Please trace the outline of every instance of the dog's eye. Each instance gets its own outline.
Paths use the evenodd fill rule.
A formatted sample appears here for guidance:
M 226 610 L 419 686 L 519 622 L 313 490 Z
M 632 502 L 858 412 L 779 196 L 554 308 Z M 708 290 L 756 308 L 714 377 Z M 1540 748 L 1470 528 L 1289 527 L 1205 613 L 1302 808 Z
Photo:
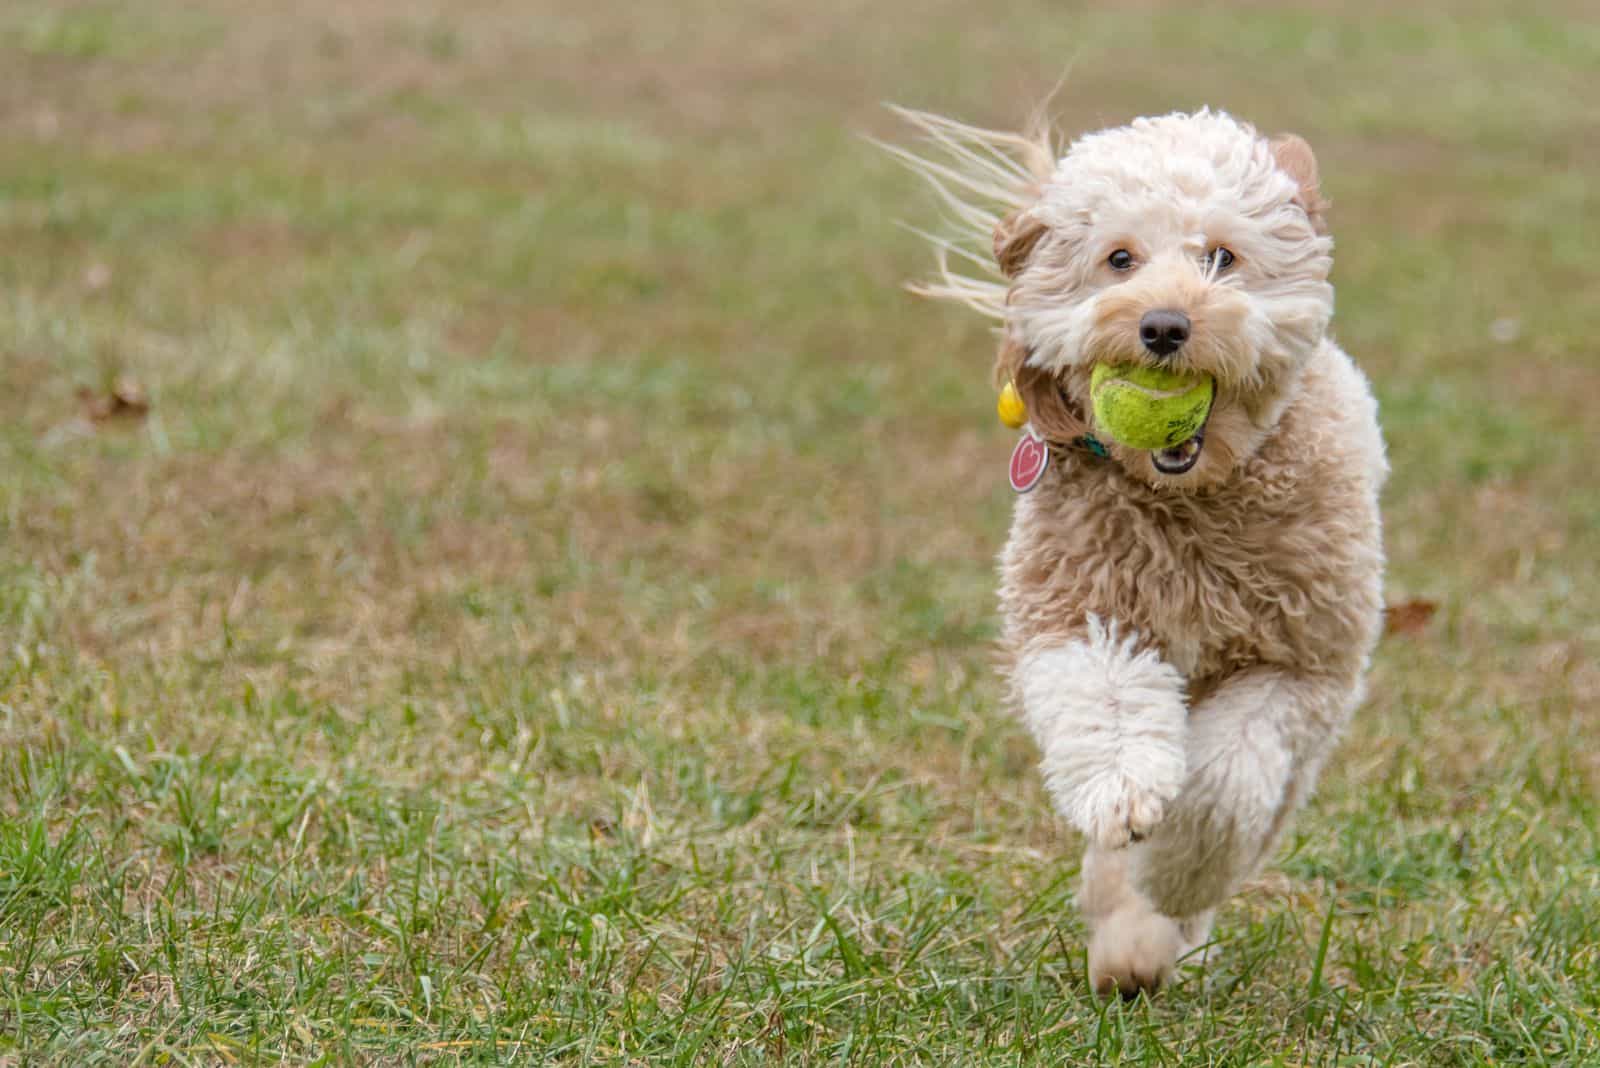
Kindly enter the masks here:
M 1133 255 L 1127 249 L 1117 249 L 1109 255 L 1107 262 L 1114 270 L 1123 271 L 1130 270 L 1134 263 Z
M 1235 262 L 1235 256 L 1229 249 L 1223 246 L 1218 246 L 1207 253 L 1205 259 L 1206 265 L 1219 273 L 1223 272 L 1230 268 Z

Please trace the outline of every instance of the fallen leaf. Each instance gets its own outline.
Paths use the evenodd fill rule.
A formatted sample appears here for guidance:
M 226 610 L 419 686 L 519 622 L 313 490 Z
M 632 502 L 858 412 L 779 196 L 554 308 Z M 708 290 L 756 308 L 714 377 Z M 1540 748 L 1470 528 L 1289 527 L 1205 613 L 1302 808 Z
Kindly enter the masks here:
M 1424 599 L 1414 599 L 1385 607 L 1385 632 L 1389 634 L 1414 635 L 1422 633 L 1438 608 L 1437 602 Z
M 122 375 L 116 379 L 108 391 L 103 394 L 87 387 L 80 388 L 78 396 L 85 417 L 92 422 L 98 423 L 120 418 L 143 418 L 149 411 L 149 401 L 142 387 L 135 381 Z

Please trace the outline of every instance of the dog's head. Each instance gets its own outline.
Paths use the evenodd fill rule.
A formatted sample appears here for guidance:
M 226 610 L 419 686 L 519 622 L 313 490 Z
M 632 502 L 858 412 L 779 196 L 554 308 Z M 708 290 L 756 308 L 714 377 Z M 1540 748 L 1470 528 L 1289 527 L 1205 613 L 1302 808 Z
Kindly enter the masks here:
M 1089 425 L 1129 472 L 1155 485 L 1194 489 L 1216 483 L 1256 450 L 1293 395 L 1301 368 L 1324 337 L 1332 313 L 1331 240 L 1326 235 L 1315 160 L 1305 141 L 1291 135 L 1270 141 L 1226 114 L 1205 111 L 1145 119 L 1076 140 L 1036 191 L 1036 199 L 1001 219 L 994 232 L 994 256 L 1007 280 L 1002 371 L 1017 383 L 1036 429 L 1053 438 L 1052 428 Z M 1208 421 L 1196 439 L 1175 448 L 1149 452 L 1111 443 L 1105 428 L 1095 427 L 1089 391 L 1091 370 L 1098 364 L 1142 364 L 1213 376 L 1217 387 Z

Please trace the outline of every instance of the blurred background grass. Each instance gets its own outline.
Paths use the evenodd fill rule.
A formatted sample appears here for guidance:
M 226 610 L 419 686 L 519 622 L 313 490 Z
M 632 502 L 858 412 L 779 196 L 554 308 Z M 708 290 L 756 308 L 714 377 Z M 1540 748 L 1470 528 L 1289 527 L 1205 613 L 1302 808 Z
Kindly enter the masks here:
M 0 1052 L 25 1060 L 458 1060 L 1262 1063 L 1578 1063 L 1600 1055 L 1600 839 L 1596 832 L 1600 523 L 1600 300 L 1600 18 L 1590 3 L 925 4 L 298 3 L 11 3 L 0 16 Z M 1013 126 L 1065 74 L 1054 110 L 1068 132 L 1205 103 L 1312 141 L 1334 206 L 1339 338 L 1375 380 L 1396 473 L 1385 496 L 1392 599 L 1437 603 L 1432 623 L 1385 641 L 1367 705 L 1281 864 L 1222 917 L 1223 956 L 1151 1005 L 1099 1007 L 1083 993 L 1080 929 L 1069 907 L 1075 845 L 1047 811 L 1026 737 L 996 707 L 992 562 L 1008 520 L 1007 434 L 992 422 L 987 325 L 901 292 L 929 256 L 897 222 L 927 225 L 934 206 L 860 135 L 898 137 L 883 100 Z

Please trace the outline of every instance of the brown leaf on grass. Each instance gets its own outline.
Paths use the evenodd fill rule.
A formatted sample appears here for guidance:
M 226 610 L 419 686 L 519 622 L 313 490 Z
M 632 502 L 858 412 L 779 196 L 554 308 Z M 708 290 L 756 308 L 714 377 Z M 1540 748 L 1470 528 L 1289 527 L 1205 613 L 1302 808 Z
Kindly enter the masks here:
M 131 378 L 121 376 L 103 393 L 87 387 L 80 388 L 77 395 L 85 418 L 94 423 L 100 423 L 115 419 L 141 419 L 149 412 L 149 401 L 142 387 Z
M 1385 610 L 1385 634 L 1416 635 L 1422 633 L 1438 608 L 1437 602 L 1424 599 L 1413 599 L 1404 602 L 1388 605 Z

